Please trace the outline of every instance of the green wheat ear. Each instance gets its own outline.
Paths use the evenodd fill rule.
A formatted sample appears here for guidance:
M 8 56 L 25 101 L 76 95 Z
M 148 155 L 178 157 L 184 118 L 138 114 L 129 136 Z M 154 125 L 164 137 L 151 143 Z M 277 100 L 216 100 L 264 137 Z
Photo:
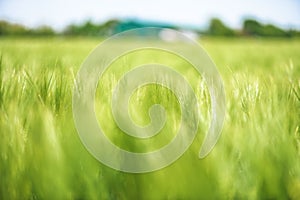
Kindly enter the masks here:
M 0 37 L 1 70 L 0 93 L 1 98 L 0 117 L 0 199 L 300 199 L 300 118 L 299 114 L 300 74 L 300 40 L 296 38 L 287 40 L 283 39 L 243 38 L 238 39 L 228 38 L 203 38 L 201 41 L 218 66 L 226 88 L 226 120 L 221 137 L 211 154 L 202 160 L 195 159 L 199 154 L 199 148 L 202 144 L 204 135 L 201 129 L 190 148 L 176 163 L 156 172 L 137 175 L 115 171 L 101 164 L 88 153 L 79 140 L 72 116 L 72 91 L 74 84 L 74 75 L 78 70 L 83 59 L 102 40 L 95 38 L 69 38 L 61 39 Z M 142 148 L 152 143 L 143 143 L 144 146 L 138 146 L 135 142 L 119 136 L 114 124 L 106 123 L 108 129 L 114 130 L 116 134 L 110 139 L 120 145 Z M 44 105 L 39 97 L 40 90 L 52 74 L 52 79 Z M 51 68 L 58 58 L 61 60 L 60 69 Z M 105 80 L 107 89 L 115 81 L 112 77 Z M 178 122 L 179 113 L 174 111 L 172 115 L 167 115 Z M 165 90 L 153 87 L 151 90 L 153 95 L 157 90 L 164 95 Z M 144 97 L 151 99 L 142 92 L 135 95 L 140 99 Z M 140 57 L 141 61 L 151 59 L 152 53 L 146 57 Z M 199 91 L 198 97 L 210 98 Z M 100 92 L 99 96 L 105 99 L 106 95 Z M 105 112 L 103 118 L 109 117 L 109 113 Z M 128 62 L 137 62 L 135 59 Z M 172 94 L 168 98 L 173 99 Z

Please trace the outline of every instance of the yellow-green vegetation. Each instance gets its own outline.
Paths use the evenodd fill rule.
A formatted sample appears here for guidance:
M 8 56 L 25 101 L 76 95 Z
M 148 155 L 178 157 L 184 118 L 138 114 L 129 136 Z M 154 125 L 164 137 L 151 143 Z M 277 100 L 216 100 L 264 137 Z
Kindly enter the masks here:
M 201 107 L 202 119 L 197 136 L 193 144 L 178 161 L 159 171 L 143 174 L 130 174 L 116 171 L 105 166 L 92 157 L 81 143 L 75 128 L 72 113 L 72 93 L 75 77 L 82 62 L 101 40 L 88 38 L 0 38 L 0 199 L 300 199 L 300 191 L 300 40 L 292 39 L 220 39 L 207 38 L 200 41 L 216 64 L 224 82 L 227 113 L 221 137 L 214 149 L 205 159 L 199 160 L 198 155 L 209 119 L 209 98 L 203 82 L 196 77 L 191 79 L 201 86 L 197 93 Z M 129 65 L 139 63 L 129 55 L 114 64 L 119 66 L 114 70 L 108 71 L 99 83 L 95 108 L 100 123 L 111 132 L 110 139 L 124 149 L 141 151 L 152 150 L 165 144 L 173 136 L 170 130 L 176 130 L 180 117 L 179 106 L 173 94 L 165 88 L 153 85 L 143 88 L 132 96 L 130 108 L 133 118 L 137 123 L 144 124 L 148 123 L 147 110 L 151 104 L 160 102 L 166 107 L 168 116 L 172 123 L 166 124 L 166 129 L 162 131 L 166 136 L 155 136 L 157 140 L 149 143 L 143 141 L 141 145 L 122 134 L 111 119 L 105 96 L 109 94 L 118 77 Z M 193 71 L 185 71 L 183 66 L 180 71 L 188 77 L 194 77 Z M 151 51 L 146 53 L 145 62 L 149 61 Z M 152 59 L 160 55 L 153 52 Z M 143 55 L 137 57 L 143 60 Z

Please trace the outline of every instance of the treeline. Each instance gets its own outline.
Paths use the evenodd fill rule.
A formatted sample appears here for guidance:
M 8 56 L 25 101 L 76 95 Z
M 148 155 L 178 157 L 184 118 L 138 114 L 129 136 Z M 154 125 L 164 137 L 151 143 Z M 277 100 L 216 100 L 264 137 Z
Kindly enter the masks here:
M 14 36 L 24 36 L 22 35 L 29 36 L 52 36 L 58 34 L 58 33 L 54 31 L 51 27 L 47 26 L 42 26 L 32 29 L 26 27 L 20 24 L 16 24 L 10 23 L 6 21 L 0 21 L 0 36 L 5 36 L 9 35 Z
M 224 24 L 220 19 L 215 18 L 210 21 L 210 22 L 208 30 L 202 33 L 205 34 L 215 36 L 228 36 L 232 37 L 237 36 L 250 36 L 271 37 L 299 37 L 300 35 L 300 31 L 291 29 L 289 30 L 285 30 L 271 24 L 263 24 L 257 21 L 252 19 L 248 19 L 244 20 L 243 25 L 241 30 L 236 30 L 232 29 Z
M 89 20 L 84 22 L 80 24 L 71 24 L 66 27 L 62 32 L 58 32 L 48 26 L 42 26 L 35 28 L 28 28 L 22 25 L 10 23 L 6 21 L 0 21 L 0 36 L 52 36 L 56 35 L 73 36 L 101 36 L 103 37 L 112 35 L 116 33 L 134 28 L 141 28 L 149 26 L 153 26 L 157 27 L 166 28 L 182 29 L 183 28 L 171 25 L 158 23 L 156 24 L 147 22 L 130 20 L 128 21 L 114 19 L 101 24 L 95 23 Z M 252 19 L 245 19 L 241 28 L 242 29 L 233 29 L 228 26 L 219 19 L 218 18 L 214 18 L 210 20 L 207 30 L 192 30 L 202 35 L 212 36 L 231 37 L 296 37 L 300 37 L 300 30 L 287 30 L 283 29 L 271 24 L 265 24 L 261 23 L 256 20 Z

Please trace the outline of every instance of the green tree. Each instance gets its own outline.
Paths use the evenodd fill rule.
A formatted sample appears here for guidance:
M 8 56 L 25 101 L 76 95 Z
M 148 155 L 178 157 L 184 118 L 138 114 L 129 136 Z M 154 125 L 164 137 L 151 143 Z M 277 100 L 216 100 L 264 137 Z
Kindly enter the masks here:
M 214 18 L 210 21 L 208 33 L 211 35 L 218 36 L 233 36 L 235 35 L 235 31 L 225 25 L 220 19 Z
M 21 25 L 17 24 L 12 24 L 8 22 L 4 21 L 0 21 L 0 35 L 26 35 L 30 33 L 30 31 L 28 29 Z
M 285 37 L 289 36 L 288 32 L 285 31 L 274 25 L 269 24 L 265 25 L 262 24 L 255 20 L 251 19 L 247 19 L 244 21 L 243 28 L 243 32 L 245 35 L 254 36 L 260 36 L 269 37 L 267 36 L 274 37 Z
M 47 26 L 41 26 L 35 29 L 32 29 L 31 32 L 32 35 L 45 36 L 50 36 L 55 35 L 55 32 L 51 27 Z

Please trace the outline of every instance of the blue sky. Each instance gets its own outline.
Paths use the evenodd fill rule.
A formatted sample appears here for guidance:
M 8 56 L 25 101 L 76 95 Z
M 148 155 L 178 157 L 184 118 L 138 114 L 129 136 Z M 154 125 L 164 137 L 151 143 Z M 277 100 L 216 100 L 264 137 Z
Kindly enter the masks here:
M 0 19 L 4 19 L 10 21 L 24 24 L 30 27 L 47 24 L 59 30 L 70 23 L 77 23 L 85 20 L 90 19 L 96 22 L 102 22 L 111 18 L 138 18 L 148 20 L 152 20 L 193 26 L 204 27 L 211 17 L 219 17 L 226 23 L 232 27 L 239 28 L 244 17 L 253 17 L 267 23 L 274 23 L 285 28 L 296 28 L 300 29 L 300 0 L 205 0 L 126 0 L 37 0 L 0 0 Z

